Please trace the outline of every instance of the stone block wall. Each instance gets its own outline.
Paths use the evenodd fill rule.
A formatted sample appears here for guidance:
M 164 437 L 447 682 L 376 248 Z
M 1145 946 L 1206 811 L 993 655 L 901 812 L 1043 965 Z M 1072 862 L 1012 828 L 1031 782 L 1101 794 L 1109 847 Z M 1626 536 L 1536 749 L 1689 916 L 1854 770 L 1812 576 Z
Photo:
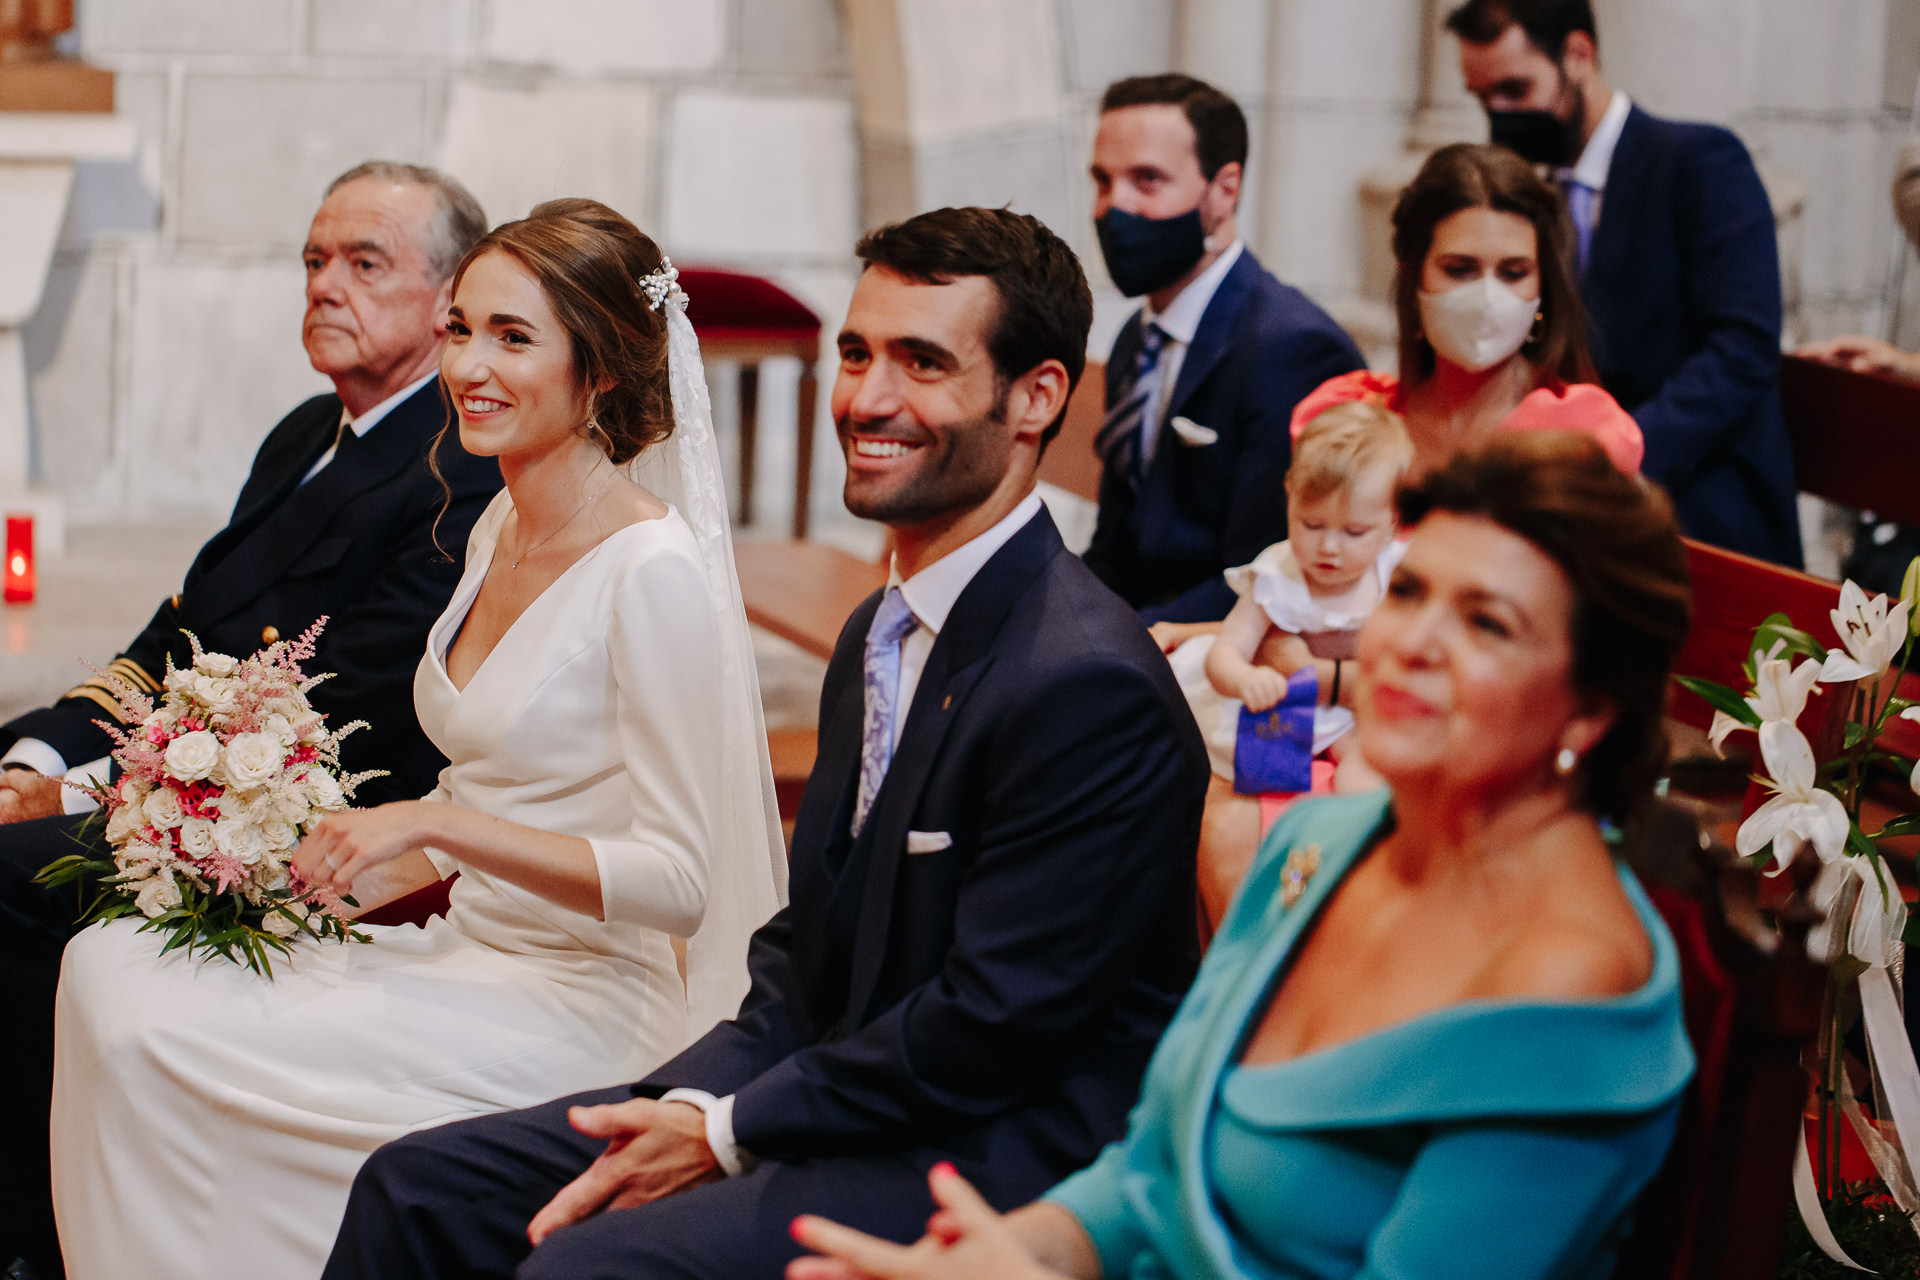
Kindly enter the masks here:
M 263 434 L 295 402 L 327 386 L 307 365 L 298 338 L 303 299 L 298 251 L 326 181 L 370 156 L 441 165 L 468 183 L 497 222 L 558 194 L 600 197 L 653 233 L 679 262 L 729 266 L 774 276 L 836 324 L 852 284 L 850 247 L 860 228 L 852 83 L 837 0 L 118 0 L 85 0 L 78 15 L 79 53 L 118 74 L 119 110 L 138 123 L 142 151 L 136 164 L 82 166 L 46 301 L 28 334 L 38 480 L 64 495 L 74 522 L 221 518 Z M 790 435 L 792 370 L 771 370 L 762 411 L 768 436 Z
M 443 164 L 470 184 L 496 219 L 558 194 L 596 195 L 635 217 L 679 259 L 770 273 L 837 324 L 854 279 L 850 248 L 860 229 L 943 203 L 1007 204 L 1043 218 L 1080 251 L 1096 289 L 1095 353 L 1103 353 L 1130 306 L 1107 283 L 1094 242 L 1086 167 L 1101 89 L 1118 76 L 1178 68 L 1210 78 L 1242 99 L 1254 136 L 1240 227 L 1264 262 L 1359 328 L 1378 321 L 1378 254 L 1361 209 L 1362 177 L 1392 170 L 1409 152 L 1485 129 L 1461 88 L 1450 38 L 1435 32 L 1447 0 L 540 0 L 83 0 L 79 44 L 86 57 L 117 72 L 120 109 L 141 127 L 142 156 L 129 166 L 83 166 L 46 305 L 28 333 L 39 479 L 66 495 L 76 522 L 219 515 L 230 501 L 260 435 L 292 402 L 321 386 L 298 348 L 300 277 L 296 251 L 325 180 L 368 155 Z M 1728 123 L 1783 188 L 1805 191 L 1800 224 L 1786 242 L 1798 337 L 1880 326 L 1880 299 L 1898 248 L 1886 188 L 1920 79 L 1920 0 L 1597 0 L 1605 72 L 1651 111 Z M 778 520 L 793 380 L 775 369 L 763 387 L 765 511 Z M 837 507 L 837 452 L 824 431 L 816 464 L 816 514 Z M 1920 266 L 1908 272 L 1907 340 L 1920 344 Z

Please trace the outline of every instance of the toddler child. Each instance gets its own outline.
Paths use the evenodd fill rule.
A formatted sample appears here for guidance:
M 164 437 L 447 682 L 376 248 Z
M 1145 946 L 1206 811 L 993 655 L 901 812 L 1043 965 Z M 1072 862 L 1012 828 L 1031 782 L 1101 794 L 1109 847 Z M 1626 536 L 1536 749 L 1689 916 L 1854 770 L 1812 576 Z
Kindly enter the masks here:
M 1334 761 L 1337 791 L 1370 790 L 1379 780 L 1351 748 L 1352 714 L 1339 703 L 1352 686 L 1343 668 L 1355 655 L 1358 630 L 1381 598 L 1403 544 L 1397 541 L 1393 494 L 1413 459 L 1413 445 L 1399 416 L 1381 406 L 1355 401 L 1332 406 L 1306 423 L 1295 442 L 1293 463 L 1286 477 L 1289 538 L 1225 575 L 1240 597 L 1216 635 L 1188 640 L 1171 657 L 1200 724 L 1216 774 L 1232 780 L 1241 706 L 1258 713 L 1278 705 L 1288 694 L 1290 676 L 1316 665 L 1321 704 L 1315 709 L 1313 753 Z

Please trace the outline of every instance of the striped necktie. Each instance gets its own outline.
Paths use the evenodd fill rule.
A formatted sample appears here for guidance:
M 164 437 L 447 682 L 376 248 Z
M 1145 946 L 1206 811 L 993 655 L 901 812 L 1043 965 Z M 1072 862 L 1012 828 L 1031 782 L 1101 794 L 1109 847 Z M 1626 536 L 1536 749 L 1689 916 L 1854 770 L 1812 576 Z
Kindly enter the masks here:
M 1576 238 L 1576 272 L 1583 279 L 1587 268 L 1595 221 L 1596 190 L 1569 174 L 1559 180 L 1565 197 Z
M 1143 326 L 1140 348 L 1135 358 L 1131 379 L 1113 407 L 1107 411 L 1095 440 L 1095 449 L 1108 469 L 1123 476 L 1131 487 L 1138 489 L 1142 477 L 1143 439 L 1148 412 L 1158 403 L 1160 357 L 1168 335 L 1150 320 Z
M 852 832 L 857 838 L 887 773 L 894 747 L 894 728 L 899 713 L 898 700 L 902 640 L 920 624 L 898 587 L 889 587 L 870 625 L 865 644 L 863 667 L 864 705 L 861 762 Z

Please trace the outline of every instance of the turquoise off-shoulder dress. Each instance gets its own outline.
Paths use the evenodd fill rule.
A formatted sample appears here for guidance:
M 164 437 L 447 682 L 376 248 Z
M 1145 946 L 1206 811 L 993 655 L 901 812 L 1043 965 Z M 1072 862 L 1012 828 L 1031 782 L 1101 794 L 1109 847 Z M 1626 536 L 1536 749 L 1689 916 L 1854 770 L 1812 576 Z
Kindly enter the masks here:
M 1590 1280 L 1608 1275 L 1634 1200 L 1665 1158 L 1693 1061 L 1682 1018 L 1677 951 L 1631 872 L 1618 872 L 1654 948 L 1653 971 L 1645 986 L 1624 996 L 1580 1001 L 1466 1001 L 1270 1067 L 1237 1066 L 1241 1045 L 1323 905 L 1391 819 L 1385 792 L 1301 802 L 1271 831 L 1148 1071 L 1127 1135 L 1047 1197 L 1072 1211 L 1094 1239 L 1107 1280 L 1329 1280 L 1333 1279 Z M 1282 900 L 1289 853 L 1318 846 L 1319 865 L 1292 906 Z

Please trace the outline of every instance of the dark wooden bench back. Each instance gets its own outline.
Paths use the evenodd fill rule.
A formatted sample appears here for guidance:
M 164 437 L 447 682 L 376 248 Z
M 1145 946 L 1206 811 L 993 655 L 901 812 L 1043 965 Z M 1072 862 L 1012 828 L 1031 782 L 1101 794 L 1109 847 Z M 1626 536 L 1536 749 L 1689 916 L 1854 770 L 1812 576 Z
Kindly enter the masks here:
M 1920 386 L 1884 375 L 1864 374 L 1791 355 L 1783 358 L 1780 383 L 1784 414 L 1793 449 L 1798 488 L 1850 507 L 1868 509 L 1887 519 L 1920 526 L 1920 487 L 1912 482 L 1920 466 Z

